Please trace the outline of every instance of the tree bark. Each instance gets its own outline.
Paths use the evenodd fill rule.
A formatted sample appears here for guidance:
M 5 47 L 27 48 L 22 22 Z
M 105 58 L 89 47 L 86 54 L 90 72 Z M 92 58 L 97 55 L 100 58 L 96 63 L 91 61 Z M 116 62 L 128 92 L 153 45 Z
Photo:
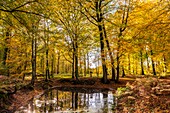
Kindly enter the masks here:
M 103 77 L 103 83 L 107 83 L 107 70 L 105 58 L 104 47 L 104 39 L 103 28 L 102 23 L 103 19 L 103 15 L 101 9 L 102 11 L 101 3 L 102 5 L 102 0 L 98 1 L 95 2 L 96 14 L 98 25 L 99 34 L 100 38 L 100 42 L 101 54 L 102 63 Z
M 128 54 L 128 70 L 129 74 L 128 72 L 129 76 L 131 73 L 131 63 L 130 54 Z
M 141 75 L 145 75 L 144 71 L 143 62 L 143 54 L 141 49 L 140 53 L 141 65 Z
M 72 61 L 73 59 L 72 64 L 72 77 L 74 80 L 75 74 L 75 45 L 74 41 L 72 42 L 73 46 L 73 57 Z
M 103 77 L 103 83 L 107 83 L 107 70 L 105 58 L 104 49 L 104 40 L 102 31 L 102 27 L 100 24 L 98 27 L 100 34 L 100 39 L 101 53 L 102 63 Z
M 167 64 L 166 61 L 167 63 L 165 55 L 163 55 L 164 67 L 164 71 L 166 74 L 167 70 Z
M 97 68 L 97 77 L 99 77 L 99 57 L 98 55 L 98 60 L 97 65 L 98 63 Z
M 77 81 L 78 79 L 79 74 L 78 71 L 78 46 L 77 37 L 75 35 L 75 50 L 74 48 L 75 52 L 75 75 Z
M 119 80 L 119 70 L 120 66 L 118 65 L 120 65 L 119 56 L 119 51 L 117 54 L 117 59 L 116 57 L 117 61 L 117 69 L 116 67 L 117 72 L 116 81 L 114 82 L 118 82 Z
M 51 65 L 51 73 L 52 79 L 54 76 L 54 69 L 55 61 L 54 54 L 52 54 Z
M 139 60 L 136 56 L 136 59 L 138 59 L 135 63 L 136 66 L 135 71 L 136 69 L 135 73 L 137 76 L 138 72 L 138 60 Z
M 36 39 L 33 33 L 32 34 L 32 74 L 31 85 L 34 85 L 35 80 L 36 76 Z
M 80 69 L 80 74 L 84 73 L 82 71 L 82 61 L 81 57 L 79 61 Z
M 27 67 L 27 59 L 24 64 L 24 71 L 26 71 Z M 24 81 L 25 79 L 26 74 L 24 72 L 22 80 Z M 25 52 L 26 58 L 27 58 L 28 54 L 27 56 L 27 52 Z
M 153 75 L 157 75 L 156 74 L 155 64 L 154 61 L 152 57 L 153 57 L 153 50 L 149 51 L 151 52 L 151 57 L 152 65 Z
M 126 76 L 124 68 L 124 66 L 122 66 L 122 77 L 125 77 Z
M 120 66 L 120 56 L 119 52 L 120 48 L 120 39 L 119 39 L 122 35 L 122 33 L 120 29 L 120 34 L 118 36 L 118 41 L 117 44 L 118 44 L 117 48 L 118 46 L 117 51 L 116 57 L 117 63 L 117 67 L 116 68 L 117 74 L 115 82 L 118 82 L 119 80 Z
M 84 76 L 86 76 L 86 53 L 84 56 Z
M 111 64 L 112 68 L 111 66 L 112 74 L 112 79 L 110 80 L 115 81 L 115 72 L 114 61 L 111 50 L 108 38 L 106 32 L 105 25 L 103 23 L 103 27 L 105 39 L 107 45 L 108 53 L 109 51 L 109 55 L 111 62 Z
M 147 52 L 146 52 L 147 64 L 147 71 L 149 72 L 150 67 L 149 64 L 149 57 Z
M 5 42 L 3 54 L 2 59 L 2 66 L 3 64 L 5 71 L 4 69 L 5 73 L 2 74 L 9 76 L 8 77 L 10 76 L 9 68 L 6 61 L 8 60 L 6 59 L 9 59 L 10 52 L 10 48 L 8 46 L 10 43 L 10 33 L 8 28 L 6 34 L 5 32 L 6 37 L 5 38 Z
M 45 75 L 44 70 L 44 55 L 41 56 L 40 64 L 41 70 L 43 75 Z
M 9 42 L 9 38 L 10 34 L 8 30 L 5 34 L 6 35 L 5 42 L 5 46 L 4 48 L 3 59 L 2 63 L 5 67 L 6 65 L 6 63 L 8 51 L 9 50 L 8 46 L 7 46 Z
M 57 65 L 57 74 L 61 73 L 60 72 L 60 68 L 59 70 L 60 64 L 60 51 L 58 52 Z
M 48 55 L 49 49 L 48 51 L 48 47 L 47 45 L 46 52 L 46 77 L 45 81 L 49 81 L 47 80 L 50 79 L 49 68 L 49 64 Z
M 90 74 L 90 68 L 89 65 L 90 67 L 89 57 L 89 53 L 87 51 L 87 71 L 89 76 Z

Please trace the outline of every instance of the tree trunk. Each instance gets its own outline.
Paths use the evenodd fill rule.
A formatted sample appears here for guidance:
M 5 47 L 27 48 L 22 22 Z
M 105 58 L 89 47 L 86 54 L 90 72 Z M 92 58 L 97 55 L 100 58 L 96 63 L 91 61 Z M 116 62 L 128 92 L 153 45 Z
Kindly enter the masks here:
M 107 70 L 105 58 L 104 49 L 104 39 L 102 30 L 102 26 L 100 25 L 98 25 L 98 27 L 100 35 L 100 39 L 101 53 L 102 63 L 103 77 L 103 83 L 107 83 Z
M 2 64 L 5 66 L 6 66 L 6 63 L 8 51 L 9 50 L 8 46 L 7 46 L 9 42 L 7 41 L 9 41 L 9 37 L 10 35 L 8 31 L 7 31 L 5 35 L 6 35 L 5 42 L 5 44 L 4 51 Z
M 126 76 L 124 68 L 124 66 L 122 66 L 122 77 L 125 77 Z
M 141 63 L 141 75 L 146 75 L 144 73 L 143 60 L 143 54 L 141 49 L 140 53 Z
M 82 61 L 81 57 L 79 61 L 80 69 L 80 74 L 84 73 L 82 71 L 82 63 L 81 59 Z
M 65 73 L 65 63 L 63 58 L 62 63 L 62 64 L 61 68 L 62 66 L 61 70 L 62 68 L 61 72 L 64 73 Z
M 86 53 L 84 56 L 84 76 L 86 76 Z
M 24 64 L 24 71 L 26 71 L 27 67 L 27 59 Z M 26 74 L 24 72 L 22 80 L 24 81 L 25 79 Z M 28 55 L 27 56 L 27 52 L 25 53 L 26 55 L 26 59 Z
M 75 92 L 75 109 L 79 108 L 78 107 L 78 92 Z
M 120 65 L 119 56 L 119 51 L 117 54 L 117 59 L 116 57 L 117 61 L 117 69 L 116 67 L 117 72 L 116 81 L 114 82 L 118 82 L 119 80 L 119 67 L 120 69 L 119 63 Z
M 114 67 L 115 69 L 114 65 L 114 61 L 111 50 L 108 38 L 106 32 L 105 26 L 103 22 L 103 27 L 105 39 L 107 45 L 108 53 L 109 51 L 109 55 L 111 62 L 111 64 L 112 68 L 111 66 L 112 74 L 112 79 L 110 80 L 115 81 L 115 71 Z
M 138 72 L 138 62 L 136 60 L 135 65 L 136 63 L 136 68 L 135 71 L 136 69 L 135 73 L 137 76 Z M 139 59 L 138 58 L 138 60 L 139 60 Z
M 95 62 L 96 75 L 98 78 L 99 76 L 99 56 L 100 55 L 96 54 L 95 58 L 97 62 Z M 97 51 L 99 50 L 97 49 L 96 49 Z
M 40 65 L 43 76 L 44 74 L 45 76 L 44 71 L 44 56 L 42 55 L 40 59 L 42 59 L 40 61 Z
M 135 57 L 133 55 L 133 76 L 135 73 Z
M 78 47 L 77 38 L 76 36 L 75 45 L 75 75 L 77 81 L 78 79 L 79 74 L 78 71 Z
M 167 70 L 167 66 L 166 59 L 165 55 L 163 55 L 164 67 L 164 71 L 166 74 Z
M 107 70 L 105 58 L 104 49 L 104 39 L 103 28 L 102 24 L 103 18 L 103 14 L 101 10 L 102 10 L 102 5 L 101 7 L 102 3 L 102 0 L 98 1 L 96 1 L 95 4 L 96 14 L 98 25 L 97 24 L 98 27 L 100 39 L 100 43 L 101 53 L 102 64 L 103 76 L 103 83 L 107 83 Z
M 129 1 L 129 2 L 127 5 L 126 2 L 128 1 L 125 0 L 125 6 L 123 10 L 122 18 L 121 22 L 122 21 L 121 25 L 122 24 L 120 28 L 119 29 L 118 39 L 118 43 L 116 44 L 118 44 L 117 55 L 117 73 L 116 82 L 120 81 L 119 80 L 119 70 L 120 66 L 119 68 L 120 60 L 119 62 L 120 58 L 120 55 L 121 57 L 120 53 L 119 49 L 120 51 L 120 38 L 121 38 L 123 33 L 125 30 L 127 26 L 128 19 L 129 15 L 129 11 L 130 0 Z
M 10 39 L 10 34 L 8 30 L 5 35 L 6 35 L 5 42 L 4 53 L 3 54 L 2 65 L 4 66 L 5 70 L 5 76 L 6 74 L 9 78 L 9 69 L 7 65 L 6 64 L 7 58 L 9 54 L 10 49 L 9 51 L 8 45 L 10 42 L 9 43 Z
M 46 48 L 46 77 L 45 81 L 49 81 L 47 80 L 50 79 L 49 66 L 49 43 L 48 45 L 49 41 L 49 36 L 47 35 L 46 39 L 47 37 L 45 46 Z M 48 29 L 49 31 L 49 28 Z M 44 35 L 45 37 L 45 34 Z
M 58 52 L 57 65 L 57 74 L 61 73 L 60 72 L 60 68 L 59 70 L 60 64 L 60 51 Z
M 32 34 L 32 74 L 31 85 L 34 85 L 35 80 L 36 76 L 36 39 L 33 33 Z
M 120 66 L 120 56 L 119 52 L 120 48 L 120 39 L 118 39 L 117 45 L 118 44 L 117 48 L 118 46 L 117 50 L 117 54 L 116 58 L 117 62 L 117 66 L 116 71 L 117 69 L 117 74 L 115 82 L 118 82 L 119 80 Z M 122 32 L 121 31 L 118 37 L 119 38 L 122 36 Z
M 49 68 L 48 53 L 48 46 L 46 49 L 46 77 L 45 81 L 49 81 L 47 80 L 50 79 Z
M 153 51 L 151 49 L 150 53 L 151 51 L 151 57 L 152 65 L 153 75 L 157 75 L 156 74 L 155 64 L 154 61 L 152 57 L 153 57 Z
M 54 77 L 54 69 L 55 61 L 54 54 L 52 54 L 51 65 L 51 75 L 53 79 Z
M 72 61 L 73 59 L 72 64 L 72 77 L 74 80 L 75 74 L 75 46 L 74 42 L 72 42 L 73 44 L 73 57 Z
M 99 64 L 99 57 L 101 56 L 98 56 L 98 62 L 97 71 L 97 75 L 99 78 L 99 67 L 100 69 Z
M 129 62 L 128 67 L 128 74 L 131 75 L 131 63 L 130 54 L 128 54 L 128 64 Z
M 74 107 L 75 109 L 74 105 L 75 107 L 74 103 L 75 97 L 74 96 L 74 92 L 72 92 L 72 109 L 75 110 Z
M 147 70 L 149 74 L 150 65 L 149 67 L 149 57 L 147 52 L 146 52 L 147 64 Z
M 88 74 L 89 76 L 90 74 L 90 69 L 89 65 L 90 67 L 89 57 L 89 53 L 87 51 L 87 68 L 88 72 L 87 70 Z

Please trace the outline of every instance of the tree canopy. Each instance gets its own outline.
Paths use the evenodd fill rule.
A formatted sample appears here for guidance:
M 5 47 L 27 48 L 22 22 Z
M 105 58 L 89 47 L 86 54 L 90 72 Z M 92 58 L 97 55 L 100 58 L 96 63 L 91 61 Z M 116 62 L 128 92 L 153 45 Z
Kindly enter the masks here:
M 168 0 L 4 0 L 6 1 L 0 0 L 0 74 L 2 75 L 20 77 L 32 72 L 32 81 L 34 81 L 39 74 L 46 75 L 46 80 L 50 79 L 56 73 L 72 74 L 72 78 L 76 78 L 77 81 L 79 77 L 92 73 L 95 74 L 102 74 L 103 83 L 107 83 L 109 78 L 118 83 L 120 75 L 124 76 L 127 74 L 132 75 L 136 75 L 140 74 L 145 75 L 153 75 L 157 76 L 164 75 L 168 72 L 170 72 L 170 31 L 169 33 L 170 25 L 170 4 Z

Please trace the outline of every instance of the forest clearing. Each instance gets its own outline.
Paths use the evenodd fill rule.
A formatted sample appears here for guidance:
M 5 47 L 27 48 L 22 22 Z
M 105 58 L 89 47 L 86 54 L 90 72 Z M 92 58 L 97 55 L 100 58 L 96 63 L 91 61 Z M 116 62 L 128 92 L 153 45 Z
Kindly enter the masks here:
M 50 112 L 65 112 L 116 113 L 170 113 L 170 4 L 169 0 L 0 0 L 0 113 L 25 113 L 29 112 L 33 113 Z

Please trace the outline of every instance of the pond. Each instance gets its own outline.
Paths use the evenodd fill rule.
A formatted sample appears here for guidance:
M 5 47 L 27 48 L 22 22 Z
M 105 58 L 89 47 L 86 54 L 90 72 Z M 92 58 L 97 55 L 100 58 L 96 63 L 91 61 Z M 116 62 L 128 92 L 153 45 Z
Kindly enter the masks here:
M 42 95 L 38 97 L 33 98 L 26 107 L 22 107 L 17 111 L 14 113 L 71 113 L 88 113 L 86 112 L 93 113 L 110 113 L 114 112 L 113 109 L 114 105 L 115 107 L 116 102 L 114 97 L 112 91 L 106 90 L 93 89 L 73 88 L 56 88 L 46 92 Z

